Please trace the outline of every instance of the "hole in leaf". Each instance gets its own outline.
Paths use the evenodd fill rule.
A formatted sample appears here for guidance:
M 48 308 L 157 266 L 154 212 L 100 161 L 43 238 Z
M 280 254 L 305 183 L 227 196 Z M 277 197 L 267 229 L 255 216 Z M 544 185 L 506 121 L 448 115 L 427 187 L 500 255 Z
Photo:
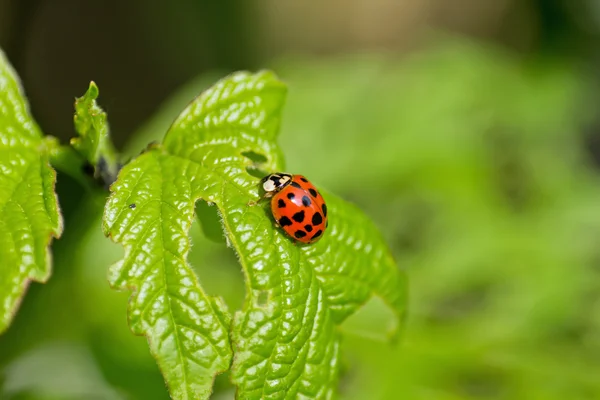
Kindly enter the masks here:
M 231 382 L 231 374 L 229 370 L 227 372 L 220 374 L 215 377 L 213 389 L 213 393 L 219 393 L 215 396 L 211 396 L 211 398 L 234 398 L 235 388 Z
M 265 171 L 255 167 L 247 167 L 246 170 L 248 174 L 256 178 L 262 179 L 263 178 L 267 175 L 269 174 Z
M 269 293 L 266 291 L 260 291 L 258 295 L 256 300 L 256 304 L 261 307 L 266 306 L 268 302 L 269 298 Z
M 221 218 L 217 206 L 211 206 L 205 201 L 201 200 L 196 203 L 195 207 L 196 215 L 202 230 L 206 237 L 215 242 L 220 243 L 225 243 L 225 239 L 221 222 Z
M 249 175 L 261 179 L 267 175 L 268 173 L 261 169 L 259 165 L 268 161 L 267 157 L 261 154 L 257 153 L 253 151 L 245 151 L 240 154 L 252 161 L 252 165 L 248 166 L 246 169 Z
M 245 296 L 245 287 L 242 272 L 241 274 L 239 261 L 234 251 L 222 243 L 216 243 L 207 237 L 203 231 L 202 224 L 197 217 L 193 222 L 190 231 L 190 236 L 192 245 L 187 258 L 189 263 L 194 269 L 199 278 L 201 285 L 209 296 L 219 297 L 223 300 L 230 310 L 234 310 L 241 309 Z M 216 207 L 206 205 L 212 213 Z
M 264 155 L 251 151 L 243 151 L 245 152 L 241 152 L 241 155 L 251 160 L 253 163 L 260 164 L 267 162 L 269 160 Z

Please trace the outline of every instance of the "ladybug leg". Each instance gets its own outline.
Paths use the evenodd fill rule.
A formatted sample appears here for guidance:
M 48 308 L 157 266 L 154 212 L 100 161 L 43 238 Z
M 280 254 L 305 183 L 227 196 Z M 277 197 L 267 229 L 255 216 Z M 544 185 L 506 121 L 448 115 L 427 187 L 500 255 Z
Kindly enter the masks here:
M 253 207 L 257 205 L 263 200 L 264 200 L 265 196 L 261 196 L 258 200 L 250 200 L 247 204 L 248 206 Z
M 258 200 L 251 200 L 246 204 L 251 207 L 258 205 L 259 203 L 267 198 L 271 197 L 272 196 L 268 193 L 264 193 Z

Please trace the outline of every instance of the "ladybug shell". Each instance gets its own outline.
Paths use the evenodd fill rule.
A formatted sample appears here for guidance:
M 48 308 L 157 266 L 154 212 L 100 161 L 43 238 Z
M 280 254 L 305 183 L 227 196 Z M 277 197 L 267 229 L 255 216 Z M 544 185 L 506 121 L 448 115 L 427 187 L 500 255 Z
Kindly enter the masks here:
M 303 175 L 294 175 L 291 182 L 279 191 L 272 197 L 271 208 L 274 217 L 279 226 L 291 237 L 303 243 L 313 243 L 319 240 L 327 227 L 327 208 L 323 198 L 313 185 Z

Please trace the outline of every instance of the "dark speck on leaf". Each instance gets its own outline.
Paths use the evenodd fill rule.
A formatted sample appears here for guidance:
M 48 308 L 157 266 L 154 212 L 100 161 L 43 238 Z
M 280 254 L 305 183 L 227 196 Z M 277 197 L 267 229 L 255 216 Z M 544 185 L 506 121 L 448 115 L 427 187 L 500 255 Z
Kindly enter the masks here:
M 137 204 L 133 203 L 129 205 L 130 210 L 131 209 L 135 209 L 136 207 L 136 205 Z

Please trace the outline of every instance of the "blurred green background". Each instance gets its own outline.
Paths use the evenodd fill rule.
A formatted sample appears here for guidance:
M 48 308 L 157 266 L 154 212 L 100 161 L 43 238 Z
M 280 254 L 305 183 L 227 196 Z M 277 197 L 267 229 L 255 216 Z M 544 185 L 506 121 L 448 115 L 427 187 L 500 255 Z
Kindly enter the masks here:
M 362 207 L 380 225 L 397 260 L 410 275 L 410 313 L 401 344 L 392 350 L 377 329 L 387 312 L 375 301 L 344 325 L 344 375 L 339 388 L 343 399 L 599 399 L 600 393 L 600 115 L 598 109 L 600 5 L 591 0 L 411 1 L 407 0 L 251 1 L 155 1 L 0 0 L 0 42 L 21 76 L 35 117 L 45 132 L 67 140 L 72 134 L 73 97 L 83 94 L 91 78 L 101 87 L 100 104 L 107 110 L 115 142 L 126 154 L 135 155 L 151 140 L 160 139 L 175 116 L 196 95 L 224 74 L 237 69 L 273 68 L 290 86 L 281 139 L 291 172 L 297 172 Z M 103 237 L 99 225 L 105 193 L 90 193 L 60 174 L 57 185 L 65 219 L 65 234 L 53 245 L 54 275 L 47 285 L 32 284 L 12 327 L 0 339 L 0 399 L 168 399 L 168 394 L 144 339 L 131 335 L 126 322 L 127 294 L 108 289 L 106 267 L 120 258 L 123 250 Z M 194 245 L 190 258 L 209 294 L 224 296 L 231 310 L 241 307 L 243 288 L 241 271 L 231 250 L 204 239 L 197 223 L 192 230 Z M 214 399 L 231 399 L 234 392 L 225 375 L 217 379 Z

